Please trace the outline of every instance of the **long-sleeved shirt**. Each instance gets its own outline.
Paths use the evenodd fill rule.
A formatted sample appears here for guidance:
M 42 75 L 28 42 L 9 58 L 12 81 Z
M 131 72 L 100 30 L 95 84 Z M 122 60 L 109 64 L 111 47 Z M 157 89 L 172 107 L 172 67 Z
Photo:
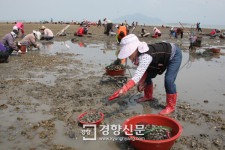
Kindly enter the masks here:
M 11 33 L 9 33 L 5 35 L 2 39 L 1 43 L 5 46 L 7 46 L 12 49 L 18 51 L 18 47 L 14 44 L 14 39 Z
M 144 53 L 140 55 L 135 59 L 138 59 L 138 64 L 137 64 L 138 66 L 136 72 L 135 70 L 135 74 L 132 78 L 132 79 L 135 83 L 136 84 L 140 81 L 142 77 L 147 70 L 152 61 L 152 56 L 148 54 Z M 171 48 L 171 53 L 170 60 L 172 60 L 175 54 L 176 50 L 176 46 L 172 43 L 171 42 L 172 50 Z
M 19 29 L 21 29 L 22 35 L 24 35 L 24 26 L 22 22 L 19 22 L 14 25 Z
M 158 34 L 158 33 L 162 34 L 161 33 L 159 29 L 156 29 L 154 33 L 154 35 Z
M 35 37 L 33 33 L 26 35 L 20 42 L 22 43 L 26 41 L 28 41 L 30 45 L 32 45 L 36 47 L 37 45 Z
M 54 36 L 52 31 L 50 29 L 46 28 L 44 31 L 44 37 L 53 37 Z

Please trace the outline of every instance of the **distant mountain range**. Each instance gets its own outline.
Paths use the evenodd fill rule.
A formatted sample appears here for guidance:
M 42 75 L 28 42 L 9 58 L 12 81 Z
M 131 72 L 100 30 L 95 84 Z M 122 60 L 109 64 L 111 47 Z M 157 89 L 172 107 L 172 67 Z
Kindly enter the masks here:
M 125 22 L 125 20 L 129 23 L 127 24 L 131 24 L 134 20 L 135 23 L 138 22 L 138 24 L 144 24 L 148 25 L 155 24 L 161 24 L 165 22 L 163 21 L 162 20 L 158 18 L 154 18 L 150 17 L 137 13 L 135 14 L 134 14 L 122 16 L 116 19 L 112 19 L 113 22 L 116 23 L 120 23 Z

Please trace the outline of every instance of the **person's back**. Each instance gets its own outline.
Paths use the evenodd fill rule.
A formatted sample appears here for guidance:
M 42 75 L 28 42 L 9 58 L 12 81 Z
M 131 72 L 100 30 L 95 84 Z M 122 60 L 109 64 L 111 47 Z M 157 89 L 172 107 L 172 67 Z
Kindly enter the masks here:
M 1 43 L 5 46 L 9 46 L 8 40 L 12 37 L 9 36 L 13 36 L 9 33 L 4 36 L 3 37 L 1 41 Z
M 120 26 L 117 33 L 116 38 L 116 39 L 118 42 L 119 44 L 121 40 L 121 39 L 125 37 L 127 34 L 127 28 L 124 26 Z
M 35 39 L 34 35 L 32 34 L 34 33 L 29 33 L 31 34 L 27 34 L 20 42 L 29 41 L 32 39 Z
M 78 36 L 83 36 L 85 30 L 82 26 L 81 28 L 79 28 L 76 34 Z
M 24 26 L 22 22 L 19 22 L 15 24 L 13 28 L 13 29 L 17 29 L 18 31 L 21 30 L 23 36 L 24 34 Z
M 178 35 L 181 35 L 181 38 L 183 38 L 183 28 L 178 28 L 176 29 L 175 30 L 175 37 L 177 38 Z
M 52 31 L 50 29 L 46 28 L 44 31 L 44 36 L 50 38 L 48 37 L 53 37 L 54 36 Z
M 16 48 L 14 44 L 14 39 L 11 33 L 6 34 L 2 39 L 1 42 L 4 46 L 13 48 L 17 49 Z
M 153 32 L 154 30 L 154 36 L 157 36 L 155 35 L 160 36 L 161 36 L 161 32 L 158 28 L 154 27 Z
M 29 45 L 34 46 L 36 46 L 37 45 L 34 34 L 32 33 L 27 35 L 20 41 L 20 43 L 29 42 Z
M 123 37 L 127 35 L 127 28 L 125 26 L 121 26 L 119 27 L 118 34 L 120 34 L 122 31 L 124 35 Z M 120 37 L 120 36 L 119 37 Z M 122 37 L 121 38 L 122 38 Z
M 212 35 L 216 34 L 216 31 L 214 30 L 209 34 Z
M 6 47 L 7 50 L 10 55 L 13 51 L 14 50 L 18 51 L 18 47 L 15 45 L 14 40 L 16 37 L 18 33 L 18 31 L 16 30 L 12 30 L 14 31 L 7 34 L 2 38 L 1 42 L 4 47 Z

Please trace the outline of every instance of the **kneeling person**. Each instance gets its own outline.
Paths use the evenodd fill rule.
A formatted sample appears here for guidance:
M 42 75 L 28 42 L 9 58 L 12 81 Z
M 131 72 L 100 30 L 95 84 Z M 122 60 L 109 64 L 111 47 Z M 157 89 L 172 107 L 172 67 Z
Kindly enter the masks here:
M 21 45 L 26 45 L 26 48 L 28 48 L 32 46 L 36 47 L 36 48 L 40 49 L 40 45 L 36 43 L 37 38 L 39 41 L 41 36 L 41 33 L 38 31 L 33 30 L 33 33 L 31 33 L 25 36 L 20 42 Z
M 39 29 L 43 31 L 44 35 L 40 40 L 54 40 L 54 36 L 52 31 L 44 26 L 43 26 Z

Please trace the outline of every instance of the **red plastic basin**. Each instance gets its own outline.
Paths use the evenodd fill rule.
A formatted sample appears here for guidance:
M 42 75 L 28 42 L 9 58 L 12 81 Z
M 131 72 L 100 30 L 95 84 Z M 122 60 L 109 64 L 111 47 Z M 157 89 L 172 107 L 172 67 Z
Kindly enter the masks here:
M 210 48 L 210 51 L 214 53 L 220 53 L 220 48 Z
M 159 36 L 157 35 L 152 35 L 152 38 L 157 38 Z
M 109 70 L 105 68 L 106 72 L 106 74 L 111 76 L 122 75 L 125 73 L 125 67 L 124 69 L 116 70 Z
M 98 120 L 98 121 L 90 123 L 86 123 L 79 120 L 88 113 L 96 113 L 96 111 L 89 111 L 91 112 L 86 112 L 82 114 L 78 117 L 78 120 L 82 125 L 87 124 L 97 124 L 95 125 L 99 126 L 100 122 L 103 120 L 104 116 L 101 112 L 100 115 L 102 116 L 101 119 Z
M 126 135 L 133 140 L 130 140 L 130 142 L 136 149 L 141 150 L 166 150 L 170 149 L 173 145 L 175 141 L 182 133 L 182 126 L 175 120 L 165 116 L 151 114 L 147 114 L 145 115 L 141 115 L 132 117 L 126 120 L 123 125 L 123 129 Z M 154 140 L 142 140 L 132 135 L 127 135 L 132 133 L 132 132 L 125 130 L 125 126 L 127 126 L 128 130 L 132 124 L 133 127 L 133 131 L 134 130 L 136 125 L 141 122 L 145 122 L 149 124 L 159 125 L 163 126 L 167 126 L 173 129 L 171 133 L 172 133 L 173 136 L 171 138 L 164 140 L 152 141 Z

